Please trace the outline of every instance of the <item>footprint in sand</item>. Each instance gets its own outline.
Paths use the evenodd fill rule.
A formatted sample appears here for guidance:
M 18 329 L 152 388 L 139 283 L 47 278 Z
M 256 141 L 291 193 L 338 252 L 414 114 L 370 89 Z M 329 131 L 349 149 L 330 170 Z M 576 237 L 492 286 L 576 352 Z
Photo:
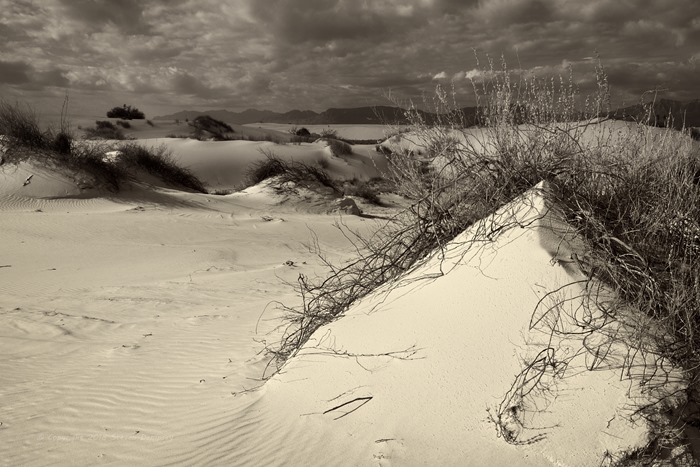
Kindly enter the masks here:
M 372 459 L 375 464 L 382 467 L 392 466 L 392 459 L 400 459 L 405 457 L 403 456 L 405 449 L 402 441 L 394 438 L 383 438 L 375 441 L 377 451 L 373 454 Z

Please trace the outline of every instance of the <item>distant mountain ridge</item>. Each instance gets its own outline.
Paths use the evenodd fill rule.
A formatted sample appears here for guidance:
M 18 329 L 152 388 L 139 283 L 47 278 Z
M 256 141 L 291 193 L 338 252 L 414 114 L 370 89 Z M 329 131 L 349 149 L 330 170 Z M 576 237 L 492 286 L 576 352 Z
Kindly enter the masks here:
M 276 123 L 300 125 L 323 124 L 397 124 L 408 123 L 405 109 L 399 107 L 381 106 L 368 106 L 353 108 L 331 108 L 319 113 L 309 110 L 293 110 L 282 113 L 266 110 L 248 109 L 242 112 L 234 112 L 222 109 L 203 111 L 186 110 L 167 115 L 153 117 L 154 120 L 192 120 L 198 116 L 207 115 L 219 120 L 233 124 L 262 123 Z M 665 125 L 670 114 L 671 124 L 674 128 L 689 127 L 700 127 L 700 100 L 683 102 L 667 99 L 660 99 L 652 103 L 639 104 L 613 110 L 609 115 L 614 119 L 646 122 L 649 117 L 649 124 L 660 126 Z M 477 107 L 465 107 L 460 110 L 467 125 L 476 123 Z M 439 117 L 433 113 L 418 111 L 422 118 L 428 123 L 435 121 Z
M 235 124 L 260 123 L 277 123 L 301 125 L 320 124 L 392 124 L 407 123 L 406 110 L 398 107 L 382 106 L 347 108 L 331 108 L 320 113 L 308 110 L 297 110 L 281 113 L 265 110 L 248 109 L 242 112 L 235 112 L 224 110 L 193 111 L 189 110 L 182 111 L 172 114 L 154 117 L 153 120 L 192 120 L 198 116 L 207 115 L 219 120 Z M 468 118 L 474 116 L 477 108 L 467 107 L 461 110 Z M 419 111 L 420 115 L 428 121 L 435 119 L 437 115 L 426 112 Z
M 617 109 L 612 113 L 612 117 L 620 120 L 644 122 L 654 126 L 664 126 L 668 125 L 678 129 L 685 127 L 700 127 L 700 100 L 693 100 L 688 102 L 684 102 L 668 99 L 660 99 L 644 104 L 639 104 Z

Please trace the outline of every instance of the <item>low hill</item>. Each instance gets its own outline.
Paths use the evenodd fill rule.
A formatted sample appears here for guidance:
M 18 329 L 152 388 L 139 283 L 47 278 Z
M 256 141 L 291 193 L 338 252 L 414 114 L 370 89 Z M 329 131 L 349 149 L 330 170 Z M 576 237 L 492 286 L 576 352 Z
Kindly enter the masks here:
M 700 100 L 695 100 L 688 102 L 684 102 L 668 99 L 661 99 L 644 104 L 639 104 L 617 109 L 613 113 L 613 118 L 621 120 L 646 122 L 648 118 L 650 124 L 657 126 L 666 126 L 670 117 L 671 119 L 670 126 L 677 129 L 685 127 L 700 127 Z
M 204 115 L 232 124 L 267 123 L 302 124 L 398 124 L 407 123 L 406 110 L 400 107 L 382 106 L 368 106 L 353 108 L 332 108 L 320 113 L 309 110 L 297 110 L 281 113 L 265 110 L 248 109 L 242 112 L 234 112 L 226 110 L 218 110 L 198 111 L 186 110 L 167 115 L 154 117 L 154 120 L 191 120 Z M 466 107 L 460 110 L 465 114 L 467 122 L 472 123 L 477 109 L 473 107 Z M 427 122 L 433 122 L 437 117 L 434 113 L 418 111 Z

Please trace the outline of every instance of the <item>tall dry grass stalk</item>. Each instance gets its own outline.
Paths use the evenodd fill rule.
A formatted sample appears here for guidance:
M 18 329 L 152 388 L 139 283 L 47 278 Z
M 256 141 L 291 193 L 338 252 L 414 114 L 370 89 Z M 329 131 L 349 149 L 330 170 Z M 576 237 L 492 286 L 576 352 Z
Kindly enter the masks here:
M 505 64 L 497 70 L 491 61 L 483 74 L 490 79 L 472 83 L 478 104 L 477 127 L 465 129 L 468 118 L 458 110 L 453 94 L 438 88 L 431 104 L 440 117 L 428 123 L 413 106 L 406 112 L 413 128 L 392 138 L 388 176 L 411 205 L 369 238 L 345 232 L 357 244 L 358 258 L 342 267 L 329 264 L 330 274 L 318 282 L 300 275 L 298 285 L 303 305 L 287 308 L 286 330 L 280 343 L 268 348 L 273 373 L 301 348 L 318 328 L 342 315 L 351 305 L 380 286 L 395 283 L 471 225 L 476 233 L 469 241 L 477 245 L 491 240 L 494 234 L 481 220 L 542 181 L 548 182 L 545 196 L 584 243 L 575 259 L 585 278 L 570 285 L 585 310 L 598 310 L 580 314 L 564 307 L 566 300 L 553 293 L 533 313 L 533 330 L 556 339 L 575 338 L 580 346 L 574 354 L 585 356 L 589 371 L 604 367 L 617 370 L 641 389 L 644 399 L 633 413 L 644 416 L 654 428 L 654 435 L 643 452 L 630 453 L 624 458 L 664 456 L 687 441 L 682 434 L 682 423 L 699 424 L 697 386 L 700 381 L 700 168 L 698 145 L 685 135 L 670 128 L 655 128 L 645 123 L 608 122 L 610 91 L 603 68 L 595 66 L 596 90 L 591 96 L 580 96 L 573 75 L 546 79 L 511 72 Z M 524 363 L 523 370 L 501 404 L 490 413 L 500 435 L 510 442 L 536 441 L 541 438 L 519 439 L 525 420 L 508 418 L 515 407 L 522 411 L 527 397 L 537 392 L 537 384 L 524 391 L 523 381 L 533 382 L 531 376 L 568 366 L 572 359 L 555 348 L 544 348 L 539 357 Z M 566 371 L 533 379 L 539 383 L 566 376 Z M 609 351 L 613 346 L 625 349 L 623 353 Z M 500 222 L 515 222 L 506 216 Z

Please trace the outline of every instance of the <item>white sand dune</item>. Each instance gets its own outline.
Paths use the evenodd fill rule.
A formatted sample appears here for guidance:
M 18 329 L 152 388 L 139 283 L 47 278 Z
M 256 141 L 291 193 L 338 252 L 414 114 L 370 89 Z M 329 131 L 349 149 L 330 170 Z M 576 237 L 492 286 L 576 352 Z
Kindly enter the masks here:
M 78 187 L 71 178 L 25 164 L 0 170 L 0 463 L 7 465 L 585 465 L 598 464 L 606 450 L 613 452 L 642 443 L 646 428 L 629 424 L 623 415 L 629 385 L 612 372 L 575 372 L 557 382 L 550 396 L 528 400 L 522 414 L 535 429 L 520 432 L 520 441 L 546 433 L 541 440 L 516 447 L 499 438 L 486 410 L 497 407 L 521 369 L 521 359 L 533 356 L 543 336 L 526 332 L 531 312 L 543 294 L 580 277 L 566 262 L 571 240 L 550 230 L 560 224 L 535 191 L 500 211 L 516 213 L 530 227 L 505 229 L 493 243 L 469 247 L 470 230 L 395 287 L 383 288 L 354 306 L 343 318 L 319 330 L 301 352 L 255 392 L 241 392 L 259 385 L 266 361 L 257 338 L 275 342 L 279 315 L 270 302 L 299 303 L 290 285 L 301 275 L 325 274 L 319 259 L 304 246 L 314 233 L 330 261 L 352 259 L 354 251 L 334 226 L 339 217 L 327 213 L 328 198 L 303 194 L 279 197 L 266 183 L 226 196 L 189 193 L 135 182 L 118 195 Z M 386 162 L 369 147 L 356 147 L 353 157 L 335 159 L 323 144 L 274 146 L 242 141 L 221 143 L 174 139 L 152 139 L 143 144 L 167 144 L 179 161 L 203 177 L 209 187 L 232 187 L 241 182 L 246 165 L 263 157 L 257 148 L 272 147 L 281 157 L 303 161 L 326 159 L 334 176 L 369 178 Z M 381 227 L 380 221 L 344 215 L 349 228 L 367 231 Z M 424 279 L 441 268 L 449 274 Z M 575 347 L 576 342 L 559 342 L 559 348 Z
M 249 406 L 240 429 L 230 424 L 239 448 L 227 452 L 226 461 L 268 465 L 591 465 L 602 461 L 606 452 L 613 453 L 643 444 L 647 430 L 624 419 L 630 382 L 621 382 L 616 371 L 585 372 L 584 356 L 571 363 L 569 376 L 557 381 L 552 391 L 525 402 L 521 408 L 529 426 L 540 428 L 521 431 L 517 439 L 526 445 L 512 446 L 496 436 L 495 425 L 489 421 L 487 409 L 496 409 L 521 369 L 521 358 L 534 357 L 544 336 L 528 332 L 531 314 L 541 296 L 581 277 L 562 261 L 570 259 L 571 247 L 562 230 L 558 235 L 551 232 L 562 225 L 535 192 L 498 212 L 493 221 L 501 223 L 505 214 L 515 216 L 519 224 L 501 233 L 493 244 L 470 244 L 472 230 L 463 233 L 439 255 L 392 287 L 381 290 L 354 306 L 343 318 L 317 331 L 310 343 L 258 392 L 241 396 Z M 556 351 L 573 352 L 578 342 L 558 341 Z M 205 462 L 208 455 L 202 450 L 192 454 L 188 461 Z M 580 290 L 574 286 L 566 294 L 575 297 Z M 434 276 L 439 270 L 449 271 L 445 276 Z
M 346 139 L 365 140 L 383 140 L 390 134 L 405 126 L 400 125 L 393 127 L 377 124 L 356 124 L 302 125 L 271 123 L 253 123 L 244 125 L 244 127 L 253 129 L 262 128 L 260 129 L 273 130 L 282 133 L 288 133 L 291 128 L 306 128 L 311 132 L 319 134 L 325 130 L 335 130 L 338 136 Z
M 215 189 L 229 189 L 240 188 L 244 185 L 247 168 L 252 164 L 266 159 L 266 152 L 287 161 L 294 161 L 322 167 L 334 178 L 342 180 L 350 180 L 354 178 L 365 180 L 386 173 L 387 165 L 385 156 L 375 151 L 374 146 L 364 145 L 353 146 L 353 154 L 341 158 L 332 155 L 326 142 L 279 145 L 265 141 L 260 142 L 252 141 L 199 141 L 192 139 L 157 138 L 140 140 L 140 144 L 155 147 L 164 145 L 170 150 L 178 163 L 189 168 L 205 181 L 208 187 Z
M 321 210 L 292 199 L 283 204 L 273 191 L 263 187 L 227 196 L 202 195 L 137 184 L 127 185 L 118 195 L 79 188 L 71 177 L 25 164 L 0 166 L 0 424 L 2 465 L 111 464 L 123 465 L 177 463 L 201 446 L 221 440 L 229 422 L 238 419 L 232 392 L 257 383 L 248 378 L 259 378 L 265 362 L 254 339 L 277 325 L 273 308 L 260 318 L 271 299 L 295 301 L 292 284 L 300 273 L 311 275 L 322 272 L 317 257 L 306 248 L 313 231 L 331 258 L 349 257 L 352 249 L 333 227 L 338 217 Z M 373 221 L 346 215 L 345 222 L 357 229 L 371 228 Z

